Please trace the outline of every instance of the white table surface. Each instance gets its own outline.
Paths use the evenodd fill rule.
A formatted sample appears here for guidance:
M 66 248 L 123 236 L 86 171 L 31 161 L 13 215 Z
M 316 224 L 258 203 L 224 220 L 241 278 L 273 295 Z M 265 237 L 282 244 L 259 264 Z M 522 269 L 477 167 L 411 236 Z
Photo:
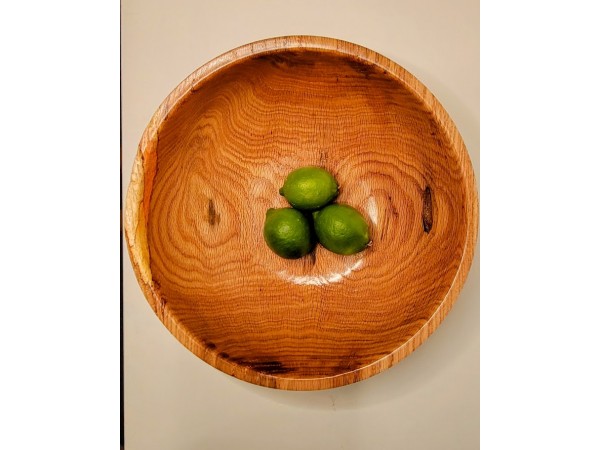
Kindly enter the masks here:
M 469 277 L 454 307 L 437 331 L 414 353 L 394 367 L 365 381 L 332 390 L 305 392 L 280 391 L 257 386 L 230 377 L 203 362 L 180 344 L 153 314 L 137 283 L 128 256 L 124 252 L 124 364 L 125 450 L 276 449 L 348 449 L 469 450 L 479 448 L 479 249 L 478 245 Z M 366 1 L 332 1 L 122 0 L 122 139 L 123 187 L 125 192 L 138 142 L 153 112 L 174 87 L 196 68 L 231 48 L 263 38 L 295 34 L 321 35 L 351 41 L 377 51 L 408 69 L 434 93 L 456 123 L 470 153 L 476 176 L 479 180 L 479 4 L 478 0 Z

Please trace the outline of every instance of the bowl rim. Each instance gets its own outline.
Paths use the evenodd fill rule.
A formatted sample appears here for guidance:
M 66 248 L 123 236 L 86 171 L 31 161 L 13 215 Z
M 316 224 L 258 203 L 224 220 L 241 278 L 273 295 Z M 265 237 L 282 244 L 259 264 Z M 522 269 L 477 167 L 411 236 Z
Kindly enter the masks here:
M 338 387 L 367 379 L 395 365 L 414 351 L 436 330 L 452 308 L 465 282 L 473 261 L 479 230 L 479 203 L 473 167 L 466 147 L 456 126 L 442 105 L 423 83 L 403 67 L 383 55 L 360 45 L 330 37 L 303 35 L 291 35 L 264 39 L 239 46 L 220 55 L 196 69 L 174 88 L 156 110 L 142 134 L 132 168 L 130 181 L 127 191 L 123 216 L 124 228 L 129 256 L 138 282 L 147 301 L 166 328 L 187 348 L 198 357 L 222 372 L 251 383 L 267 387 L 289 390 L 317 390 Z M 452 284 L 438 307 L 428 320 L 412 337 L 390 353 L 372 363 L 338 375 L 315 378 L 290 378 L 259 372 L 247 367 L 243 367 L 221 357 L 209 346 L 196 340 L 178 321 L 171 313 L 152 278 L 146 230 L 153 180 L 156 173 L 156 153 L 160 129 L 166 118 L 210 78 L 227 68 L 259 55 L 302 50 L 336 53 L 362 63 L 376 66 L 387 73 L 417 96 L 431 113 L 450 143 L 459 161 L 466 190 L 465 215 L 467 222 L 464 250 Z

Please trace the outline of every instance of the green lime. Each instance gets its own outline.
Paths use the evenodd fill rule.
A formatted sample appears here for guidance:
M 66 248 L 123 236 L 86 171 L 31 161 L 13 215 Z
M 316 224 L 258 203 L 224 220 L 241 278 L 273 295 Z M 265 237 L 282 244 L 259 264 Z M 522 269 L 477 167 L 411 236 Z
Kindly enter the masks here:
M 299 211 L 292 208 L 283 208 L 279 209 L 267 209 L 263 235 L 268 246 L 278 255 L 287 259 L 295 259 L 303 256 L 310 252 L 313 247 L 313 242 L 309 220 Z
M 359 252 L 367 246 L 370 240 L 369 234 L 368 225 L 363 217 L 357 210 L 350 206 L 341 204 L 332 204 L 318 211 L 313 212 L 314 225 L 316 234 L 320 243 L 329 250 L 337 254 L 348 255 Z
M 336 197 L 338 193 L 338 185 L 334 177 L 326 170 L 320 167 L 308 166 L 293 170 L 287 177 L 282 188 L 279 191 L 288 201 L 293 207 L 303 210 L 313 210 L 318 209 L 326 205 Z

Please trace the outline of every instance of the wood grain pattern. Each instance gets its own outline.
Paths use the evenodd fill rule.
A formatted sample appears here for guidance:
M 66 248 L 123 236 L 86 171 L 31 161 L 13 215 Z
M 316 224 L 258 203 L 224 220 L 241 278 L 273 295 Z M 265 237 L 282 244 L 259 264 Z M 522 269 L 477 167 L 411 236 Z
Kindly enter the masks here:
M 261 41 L 237 48 L 204 65 L 183 81 L 161 104 L 141 138 L 127 196 L 125 214 L 125 230 L 130 256 L 140 284 L 154 312 L 179 341 L 207 363 L 242 380 L 274 388 L 303 390 L 331 388 L 365 379 L 395 364 L 409 354 L 434 331 L 450 310 L 465 280 L 472 261 L 478 226 L 478 203 L 471 163 L 459 132 L 439 102 L 413 75 L 383 56 L 354 44 L 326 38 L 295 36 Z M 313 255 L 297 260 L 283 260 L 268 249 L 261 234 L 267 208 L 288 206 L 278 192 L 288 172 L 303 165 L 320 165 L 333 173 L 340 185 L 339 202 L 354 205 L 368 219 L 373 245 L 357 255 L 340 256 L 318 247 Z

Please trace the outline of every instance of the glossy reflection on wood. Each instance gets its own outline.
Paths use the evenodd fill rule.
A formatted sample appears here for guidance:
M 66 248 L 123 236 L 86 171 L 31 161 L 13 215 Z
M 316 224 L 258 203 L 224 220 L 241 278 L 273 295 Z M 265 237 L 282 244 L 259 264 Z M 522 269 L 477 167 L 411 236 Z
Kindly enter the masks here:
M 478 226 L 478 208 L 472 168 L 461 137 L 442 106 L 420 82 L 395 63 L 363 47 L 331 39 L 308 37 L 290 37 L 266 40 L 233 50 L 197 70 L 172 92 L 157 111 L 142 137 L 127 196 L 125 226 L 131 259 L 141 286 L 154 311 L 176 338 L 199 357 L 224 372 L 253 383 L 283 389 L 325 389 L 358 381 L 384 370 L 408 355 L 436 329 L 455 301 L 471 265 Z M 313 254 L 298 260 L 285 260 L 272 253 L 263 241 L 262 230 L 267 208 L 289 206 L 277 192 L 290 170 L 307 165 L 321 166 L 332 172 L 341 186 L 337 202 L 353 205 L 368 219 L 373 243 L 367 250 L 352 256 L 336 255 L 319 246 Z

